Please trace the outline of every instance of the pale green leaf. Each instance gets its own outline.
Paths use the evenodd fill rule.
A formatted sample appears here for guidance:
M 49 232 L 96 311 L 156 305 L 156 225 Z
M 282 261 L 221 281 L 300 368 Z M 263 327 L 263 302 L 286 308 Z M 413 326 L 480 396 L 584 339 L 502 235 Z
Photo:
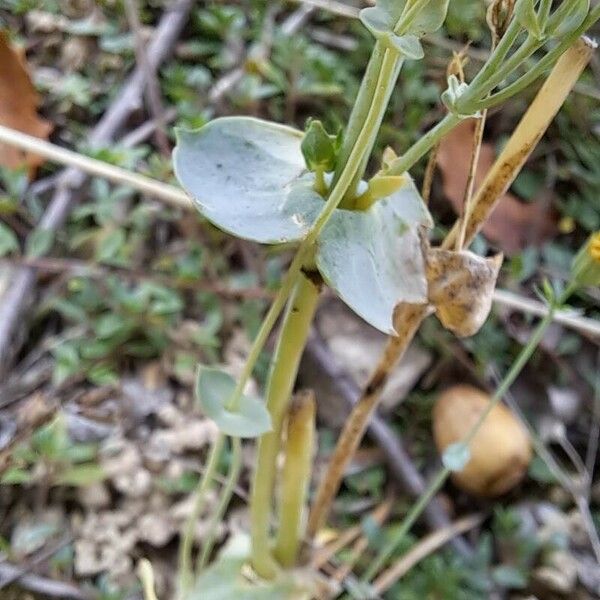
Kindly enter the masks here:
M 421 60 L 424 56 L 424 50 L 417 36 L 408 34 L 403 36 L 393 35 L 389 37 L 389 42 L 403 55 L 410 59 Z
M 411 1 L 407 7 L 407 0 L 378 0 L 376 6 L 363 9 L 360 13 L 360 19 L 376 38 L 386 37 L 390 41 L 396 27 L 400 25 L 402 36 L 407 34 L 420 37 L 424 34 L 436 31 L 441 27 L 445 20 L 450 0 L 431 0 L 422 7 L 412 19 L 403 26 L 401 21 L 406 17 L 405 9 L 410 10 Z
M 431 227 L 431 218 L 412 181 L 408 176 L 405 184 L 389 197 L 377 201 L 366 211 L 336 210 L 317 241 L 317 266 L 324 279 L 338 294 L 345 303 L 370 324 L 387 334 L 394 334 L 393 318 L 394 308 L 401 302 L 420 304 L 427 302 L 427 285 L 418 229 L 422 226 Z
M 1 484 L 12 485 L 20 485 L 25 484 L 31 482 L 34 478 L 33 474 L 30 471 L 16 467 L 11 467 L 3 474 L 0 480 Z
M 242 394 L 237 410 L 228 410 L 227 405 L 236 387 L 236 382 L 230 375 L 218 369 L 200 365 L 198 369 L 196 381 L 196 395 L 202 409 L 206 416 L 212 419 L 223 433 L 232 436 L 246 438 L 252 438 L 257 437 L 271 430 L 271 421 L 269 413 L 264 404 L 260 399 Z
M 442 462 L 446 468 L 453 472 L 458 472 L 462 471 L 470 460 L 470 451 L 468 445 L 458 442 L 459 443 L 454 443 L 448 446 L 443 453 L 442 458 Z
M 297 241 L 303 238 L 324 204 L 322 197 L 312 189 L 312 175 L 308 175 L 301 150 L 302 132 L 288 127 L 249 117 L 228 117 L 214 120 L 198 130 L 177 132 L 178 141 L 174 153 L 174 169 L 179 182 L 190 195 L 201 214 L 219 228 L 238 237 L 269 244 Z

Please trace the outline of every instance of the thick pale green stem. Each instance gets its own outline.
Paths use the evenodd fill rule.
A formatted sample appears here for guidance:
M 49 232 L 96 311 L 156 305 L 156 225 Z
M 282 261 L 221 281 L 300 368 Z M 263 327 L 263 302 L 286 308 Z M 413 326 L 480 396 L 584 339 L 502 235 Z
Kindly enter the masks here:
M 221 492 L 218 505 L 211 516 L 211 520 L 202 549 L 198 557 L 196 573 L 199 573 L 206 565 L 211 555 L 214 545 L 217 528 L 221 521 L 230 502 L 242 468 L 242 446 L 240 438 L 235 437 L 231 441 L 232 449 L 231 462 L 228 475 L 227 480 Z
M 356 193 L 358 185 L 363 177 L 382 122 L 386 111 L 382 111 L 377 122 L 375 123 L 372 136 L 369 140 L 362 160 L 353 178 L 342 202 L 340 206 L 344 208 L 355 208 Z M 387 106 L 394 90 L 404 61 L 390 50 L 387 50 L 382 65 L 382 76 L 381 81 L 378 85 L 386 85 L 384 101 L 385 106 Z M 389 73 L 384 70 L 389 67 Z
M 277 565 L 272 555 L 270 544 L 270 520 L 276 471 L 276 461 L 280 446 L 283 420 L 286 414 L 298 367 L 318 302 L 319 286 L 306 276 L 302 275 L 290 300 L 271 367 L 267 389 L 266 401 L 272 420 L 272 430 L 260 438 L 251 501 L 252 563 L 258 575 L 267 578 L 273 578 L 277 571 Z
M 295 565 L 303 535 L 303 522 L 310 481 L 314 447 L 315 413 L 316 407 L 314 393 L 306 392 L 295 399 L 289 411 L 286 431 L 285 460 L 282 472 L 279 513 L 279 526 L 275 548 L 275 557 L 287 569 Z
M 186 522 L 182 541 L 180 545 L 179 560 L 179 592 L 181 599 L 185 596 L 193 582 L 192 563 L 191 556 L 195 530 L 198 519 L 204 507 L 207 493 L 217 472 L 218 464 L 224 445 L 225 437 L 223 434 L 219 434 L 212 446 L 205 469 L 204 473 L 198 486 L 195 495 L 194 505 L 191 513 Z
M 564 304 L 572 292 L 571 287 L 562 295 L 557 304 L 550 305 L 548 313 L 539 324 L 528 343 L 522 350 L 492 397 L 488 405 L 478 421 L 469 432 L 462 443 L 469 445 L 494 407 L 507 392 L 529 360 L 542 339 L 548 327 L 552 322 L 557 306 Z M 443 485 L 452 472 L 447 468 L 440 470 L 419 500 L 411 509 L 402 524 L 400 528 L 376 556 L 363 576 L 363 583 L 371 581 L 385 564 L 405 537 L 430 501 Z
M 386 82 L 392 77 L 398 61 L 398 55 L 388 51 L 383 61 L 367 116 L 348 158 L 348 162 L 344 167 L 325 204 L 299 248 L 282 282 L 281 287 L 262 324 L 234 393 L 227 404 L 232 411 L 238 404 L 244 388 L 251 375 L 259 355 L 291 291 L 298 280 L 301 269 L 314 250 L 313 246 L 323 228 L 342 200 L 363 160 L 372 144 L 372 140 L 377 133 L 377 126 L 385 112 L 388 99 Z
M 339 179 L 343 170 L 347 164 L 350 155 L 355 145 L 364 123 L 370 110 L 381 68 L 385 51 L 385 47 L 381 42 L 377 42 L 375 45 L 365 72 L 358 95 L 354 104 L 344 136 L 342 146 L 339 153 L 334 178 L 334 186 Z

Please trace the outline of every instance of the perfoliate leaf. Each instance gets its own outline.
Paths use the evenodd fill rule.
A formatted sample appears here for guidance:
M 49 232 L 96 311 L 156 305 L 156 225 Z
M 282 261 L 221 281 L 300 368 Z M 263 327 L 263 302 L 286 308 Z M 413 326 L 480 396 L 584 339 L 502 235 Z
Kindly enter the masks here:
M 177 147 L 174 152 L 174 169 L 179 182 L 190 195 L 201 214 L 219 228 L 238 237 L 262 243 L 273 244 L 297 241 L 304 237 L 318 213 L 323 207 L 323 199 L 313 188 L 313 175 L 307 175 L 301 148 L 303 133 L 292 128 L 248 117 L 228 117 L 214 120 L 200 129 L 192 131 L 177 130 Z
M 448 446 L 443 453 L 442 458 L 442 462 L 446 468 L 453 472 L 458 472 L 462 471 L 470 460 L 470 451 L 468 445 L 458 442 Z
M 260 399 L 244 395 L 240 399 L 239 405 L 235 411 L 227 409 L 227 405 L 236 387 L 236 382 L 230 375 L 218 369 L 199 365 L 196 381 L 196 395 L 202 409 L 206 416 L 212 419 L 224 434 L 236 437 L 249 438 L 257 437 L 271 430 L 271 420 L 268 410 Z
M 359 18 L 365 27 L 377 38 L 393 33 L 393 29 L 392 16 L 384 9 L 380 5 L 366 8 L 360 11 Z
M 414 35 L 408 34 L 402 36 L 394 35 L 388 36 L 389 43 L 393 46 L 402 54 L 407 58 L 417 60 L 424 58 L 424 50 L 418 37 Z
M 376 38 L 386 40 L 394 45 L 392 36 L 396 35 L 394 31 L 398 25 L 401 30 L 401 36 L 395 37 L 403 37 L 408 35 L 420 37 L 425 33 L 433 32 L 439 29 L 445 20 L 450 0 L 431 0 L 422 7 L 409 22 L 405 9 L 409 10 L 406 0 L 378 0 L 376 6 L 363 9 L 360 13 L 360 20 Z M 406 55 L 411 58 L 417 58 L 412 51 Z M 403 54 L 405 49 L 398 48 Z
M 488 316 L 491 308 L 494 289 L 503 258 L 502 254 L 489 258 L 483 258 L 468 251 L 455 252 L 447 250 L 426 248 L 425 254 L 429 301 L 436 310 L 436 315 L 445 327 L 460 337 L 472 336 L 481 328 Z
M 427 302 L 427 288 L 422 251 L 418 231 L 421 226 L 432 227 L 431 218 L 411 179 L 407 176 L 405 184 L 389 197 L 380 200 L 364 211 L 336 210 L 317 241 L 316 263 L 321 275 L 347 305 L 370 324 L 388 334 L 395 333 L 393 322 L 394 309 L 401 301 L 418 304 Z

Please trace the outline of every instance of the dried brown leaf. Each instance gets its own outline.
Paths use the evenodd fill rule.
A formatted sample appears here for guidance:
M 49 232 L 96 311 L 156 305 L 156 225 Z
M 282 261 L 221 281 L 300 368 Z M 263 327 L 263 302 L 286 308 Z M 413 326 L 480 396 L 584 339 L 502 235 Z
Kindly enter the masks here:
M 429 301 L 435 307 L 437 317 L 445 327 L 460 337 L 472 336 L 479 330 L 487 318 L 491 309 L 493 292 L 503 259 L 501 254 L 488 258 L 481 257 L 469 251 L 454 251 L 425 248 L 426 269 Z
M 0 31 L 0 124 L 46 140 L 52 129 L 52 124 L 38 116 L 37 109 L 40 103 L 40 99 L 33 85 L 29 75 L 27 65 L 21 53 L 11 46 L 6 31 Z M 4 144 L 0 144 L 0 165 L 9 168 L 16 168 L 26 165 L 31 172 L 44 162 L 43 158 L 33 154 L 24 152 L 14 147 Z

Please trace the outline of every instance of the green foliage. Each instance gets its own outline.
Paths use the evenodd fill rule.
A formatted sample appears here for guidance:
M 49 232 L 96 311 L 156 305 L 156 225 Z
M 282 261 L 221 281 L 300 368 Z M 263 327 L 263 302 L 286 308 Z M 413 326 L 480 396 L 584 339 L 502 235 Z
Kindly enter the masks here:
M 34 258 L 42 256 L 48 253 L 54 241 L 54 231 L 46 229 L 36 229 L 31 232 L 27 238 L 26 251 L 26 255 L 31 258 Z
M 128 357 L 151 358 L 159 355 L 168 345 L 170 328 L 180 320 L 184 304 L 181 295 L 176 291 L 150 281 L 129 285 L 117 277 L 111 276 L 101 282 L 82 277 L 71 279 L 67 297 L 51 299 L 47 308 L 57 311 L 69 323 L 76 324 L 83 328 L 82 332 L 54 347 L 52 351 L 56 360 L 54 379 L 57 384 L 76 373 L 85 373 L 90 381 L 99 385 L 116 382 L 117 378 L 115 369 L 118 363 Z
M 0 481 L 4 484 L 34 484 L 44 480 L 51 485 L 58 485 L 76 487 L 89 485 L 103 480 L 105 476 L 103 469 L 96 463 L 97 451 L 97 446 L 93 444 L 74 443 L 69 437 L 66 424 L 66 418 L 61 414 L 48 424 L 36 430 L 29 441 L 16 448 L 13 455 L 14 465 L 4 473 Z

